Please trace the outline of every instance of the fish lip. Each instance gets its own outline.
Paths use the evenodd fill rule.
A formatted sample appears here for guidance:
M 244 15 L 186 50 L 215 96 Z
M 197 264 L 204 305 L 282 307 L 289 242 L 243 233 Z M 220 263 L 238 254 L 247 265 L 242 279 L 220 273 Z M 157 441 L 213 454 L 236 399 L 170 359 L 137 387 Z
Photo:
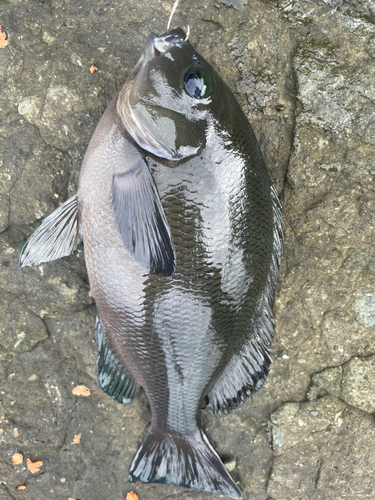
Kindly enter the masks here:
M 143 65 L 149 60 L 169 51 L 176 46 L 181 48 L 184 43 L 188 43 L 186 40 L 186 34 L 180 27 L 169 31 L 160 36 L 152 32 L 150 33 L 141 56 L 128 79 L 128 81 L 134 81 Z
M 180 48 L 182 47 L 184 43 L 187 43 L 186 38 L 186 34 L 181 28 L 177 28 L 169 31 L 160 36 L 161 37 L 156 36 L 153 40 L 154 49 L 154 53 L 156 57 L 161 54 L 167 52 L 176 46 Z

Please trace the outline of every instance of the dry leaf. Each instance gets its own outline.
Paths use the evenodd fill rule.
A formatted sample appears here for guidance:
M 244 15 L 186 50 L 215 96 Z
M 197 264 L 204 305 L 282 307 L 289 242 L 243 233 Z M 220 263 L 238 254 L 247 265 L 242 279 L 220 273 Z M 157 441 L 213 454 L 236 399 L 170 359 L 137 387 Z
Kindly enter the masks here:
M 19 436 L 19 433 L 17 428 L 14 428 L 13 433 L 14 431 L 14 436 L 17 437 Z
M 39 471 L 40 467 L 44 464 L 43 463 L 42 461 L 37 461 L 33 463 L 28 457 L 27 462 L 27 466 L 30 471 L 34 474 Z
M 72 443 L 73 442 L 75 444 L 80 443 L 81 437 L 81 433 L 80 433 L 76 435 L 74 435 Z
M 64 477 L 59 480 L 63 483 L 67 482 L 66 481 L 66 478 Z
M 91 393 L 90 389 L 89 389 L 83 385 L 77 385 L 72 391 L 73 395 L 80 396 L 90 396 L 91 394 Z
M 97 67 L 93 64 L 90 68 L 90 72 L 93 73 L 96 71 L 97 71 Z
M 7 41 L 5 33 L 2 33 L 0 30 L 0 48 L 2 48 L 8 45 L 8 41 Z
M 18 490 L 25 490 L 26 488 L 26 486 L 24 485 L 20 485 L 19 487 L 18 485 Z
M 15 453 L 12 457 L 12 463 L 15 465 L 21 464 L 23 461 L 23 455 L 20 453 Z
M 137 494 L 134 492 L 132 491 L 128 493 L 126 497 L 126 500 L 139 500 L 139 498 Z

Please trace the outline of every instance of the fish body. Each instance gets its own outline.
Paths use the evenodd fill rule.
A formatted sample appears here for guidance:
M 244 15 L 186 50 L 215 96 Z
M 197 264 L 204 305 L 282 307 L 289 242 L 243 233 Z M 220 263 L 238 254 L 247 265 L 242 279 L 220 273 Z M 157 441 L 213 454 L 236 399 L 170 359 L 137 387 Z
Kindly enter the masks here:
M 98 372 L 100 384 L 107 393 L 122 403 L 130 402 L 140 387 L 145 390 L 151 409 L 151 426 L 130 468 L 129 480 L 171 483 L 240 498 L 241 493 L 200 428 L 200 409 L 206 400 L 219 416 L 228 413 L 259 388 L 265 380 L 271 361 L 267 352 L 274 333 L 272 308 L 281 251 L 281 223 L 280 206 L 251 127 L 231 92 L 214 70 L 192 47 L 181 28 L 160 36 L 150 35 L 140 59 L 120 93 L 112 100 L 95 130 L 82 165 L 78 193 L 47 218 L 26 244 L 21 254 L 20 268 L 69 254 L 82 236 L 91 291 L 97 307 L 96 337 L 99 349 Z

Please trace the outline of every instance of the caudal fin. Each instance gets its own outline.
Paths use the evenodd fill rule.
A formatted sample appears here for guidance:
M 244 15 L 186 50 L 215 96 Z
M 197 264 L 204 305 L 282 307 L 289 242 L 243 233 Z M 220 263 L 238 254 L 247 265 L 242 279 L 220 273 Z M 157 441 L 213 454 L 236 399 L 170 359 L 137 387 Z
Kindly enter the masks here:
M 242 499 L 242 494 L 204 434 L 198 430 L 194 436 L 183 436 L 170 433 L 166 434 L 150 429 L 136 455 L 130 468 L 129 477 L 130 482 L 138 480 L 145 483 L 151 482 L 173 484 L 190 488 L 224 495 L 238 500 Z

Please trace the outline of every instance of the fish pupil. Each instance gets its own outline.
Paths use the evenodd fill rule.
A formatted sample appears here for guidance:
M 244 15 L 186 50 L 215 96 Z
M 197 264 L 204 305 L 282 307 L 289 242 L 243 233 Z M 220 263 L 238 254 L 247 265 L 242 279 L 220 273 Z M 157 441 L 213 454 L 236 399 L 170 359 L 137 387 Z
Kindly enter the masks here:
M 184 81 L 185 88 L 188 93 L 190 96 L 195 98 L 199 97 L 204 89 L 204 81 L 202 77 L 201 76 L 199 71 L 194 71 L 196 72 L 191 72 L 186 74 Z

